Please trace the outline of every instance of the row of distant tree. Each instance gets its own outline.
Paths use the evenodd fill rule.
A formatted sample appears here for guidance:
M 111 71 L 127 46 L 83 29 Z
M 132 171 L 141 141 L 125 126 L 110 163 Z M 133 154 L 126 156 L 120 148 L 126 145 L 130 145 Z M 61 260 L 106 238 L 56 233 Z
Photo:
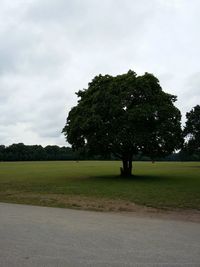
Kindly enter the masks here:
M 73 152 L 71 148 L 67 147 L 51 146 L 49 145 L 45 147 L 43 147 L 40 145 L 24 145 L 23 143 L 19 143 L 17 144 L 13 144 L 7 147 L 3 145 L 0 146 L 0 161 L 30 161 L 51 160 L 73 160 L 78 158 L 78 157 L 77 153 Z
M 65 160 L 105 160 L 114 159 L 112 156 L 108 155 L 100 156 L 102 155 L 92 155 L 82 150 L 75 151 L 74 152 L 72 148 L 63 146 L 64 147 L 60 147 L 55 145 L 49 145 L 45 147 L 44 147 L 40 145 L 26 145 L 22 143 L 17 143 L 19 144 L 13 144 L 9 146 L 1 145 L 0 146 L 0 161 L 38 161 Z
M 50 145 L 43 147 L 40 145 L 24 145 L 22 142 L 17 144 L 13 144 L 9 146 L 0 145 L 0 161 L 36 161 L 67 160 L 116 160 L 117 158 L 113 155 L 92 155 L 80 150 L 75 152 L 69 147 L 61 147 L 54 145 Z M 163 161 L 200 161 L 200 154 L 196 153 L 191 153 L 183 149 L 179 153 L 175 153 L 163 158 L 157 158 L 154 160 Z M 149 161 L 151 160 L 148 156 L 140 155 L 140 154 L 133 157 L 133 160 L 144 161 Z

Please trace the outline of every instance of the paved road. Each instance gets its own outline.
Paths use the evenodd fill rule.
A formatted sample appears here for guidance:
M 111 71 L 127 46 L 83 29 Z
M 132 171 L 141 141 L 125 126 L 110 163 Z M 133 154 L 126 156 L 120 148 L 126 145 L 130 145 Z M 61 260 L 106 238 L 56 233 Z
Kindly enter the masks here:
M 155 219 L 126 215 L 71 210 L 55 208 L 37 207 L 31 206 L 0 203 L 0 267 L 6 267 L 40 266 L 45 267 L 51 266 L 55 267 L 60 266 L 68 267 L 101 266 L 164 266 L 200 266 L 200 224 L 189 222 Z

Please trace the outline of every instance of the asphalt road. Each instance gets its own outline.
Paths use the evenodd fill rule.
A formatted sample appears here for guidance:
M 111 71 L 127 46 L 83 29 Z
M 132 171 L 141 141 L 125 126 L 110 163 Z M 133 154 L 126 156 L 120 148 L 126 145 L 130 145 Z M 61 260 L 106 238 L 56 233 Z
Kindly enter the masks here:
M 104 213 L 32 206 L 0 203 L 0 267 L 6 267 L 40 266 L 45 267 L 51 266 L 55 267 L 60 266 L 68 267 L 101 266 L 171 266 L 200 266 L 200 224 L 197 223 L 136 217 L 132 215 Z

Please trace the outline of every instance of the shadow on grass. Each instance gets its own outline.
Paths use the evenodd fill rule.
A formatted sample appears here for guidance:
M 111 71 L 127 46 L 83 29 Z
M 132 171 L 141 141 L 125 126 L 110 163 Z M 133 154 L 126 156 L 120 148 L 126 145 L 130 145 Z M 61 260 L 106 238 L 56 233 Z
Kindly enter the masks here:
M 115 182 L 113 181 L 120 182 L 134 182 L 132 183 L 139 182 L 145 182 L 149 183 L 158 182 L 163 183 L 161 182 L 166 182 L 166 180 L 171 180 L 169 176 L 156 176 L 150 175 L 146 174 L 148 175 L 133 175 L 129 177 L 125 177 L 118 175 L 107 175 L 91 176 L 86 179 L 92 180 L 94 179 L 100 181 L 110 181 Z
M 198 168 L 196 169 L 200 168 L 200 166 L 185 166 L 185 168 L 189 168 L 187 167 L 192 168 Z

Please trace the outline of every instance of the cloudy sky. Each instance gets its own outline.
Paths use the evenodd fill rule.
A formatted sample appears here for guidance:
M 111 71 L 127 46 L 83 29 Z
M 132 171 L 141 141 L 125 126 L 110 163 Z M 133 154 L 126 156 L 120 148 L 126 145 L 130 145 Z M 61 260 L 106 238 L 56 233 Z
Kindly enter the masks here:
M 152 73 L 159 78 L 163 90 L 178 96 L 177 106 L 183 114 L 183 123 L 185 113 L 200 102 L 200 18 L 199 14 L 200 6 L 200 0 L 77 0 L 0 0 L 0 11 L 0 144 L 8 145 L 14 143 L 22 142 L 26 144 L 48 144 L 67 145 L 61 132 L 69 110 L 77 101 L 75 92 L 82 88 L 86 88 L 89 81 L 98 73 L 115 75 L 124 73 L 131 69 L 140 74 L 147 72 Z

